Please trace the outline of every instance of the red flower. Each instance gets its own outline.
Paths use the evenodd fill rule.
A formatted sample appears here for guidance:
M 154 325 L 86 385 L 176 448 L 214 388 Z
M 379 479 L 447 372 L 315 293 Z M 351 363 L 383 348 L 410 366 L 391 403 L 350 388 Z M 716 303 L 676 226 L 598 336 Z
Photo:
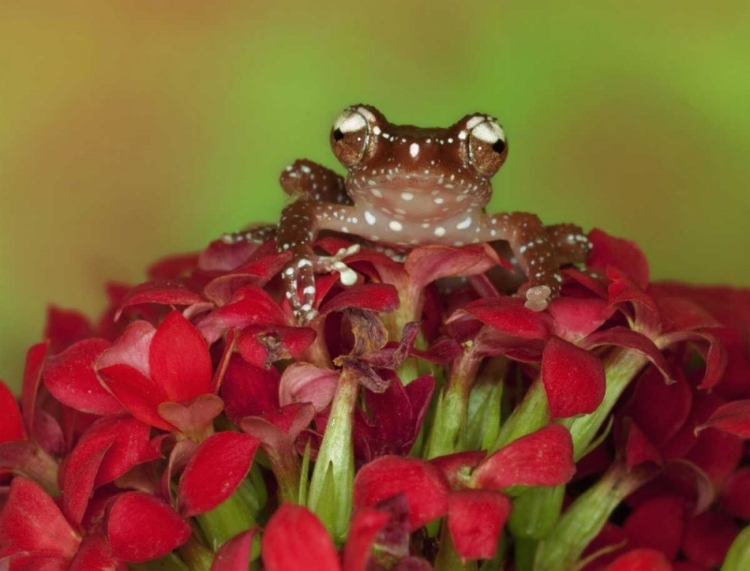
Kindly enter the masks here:
M 97 372 L 104 385 L 125 408 L 136 418 L 154 427 L 167 431 L 179 429 L 161 415 L 160 405 L 167 402 L 184 403 L 213 392 L 212 383 L 212 365 L 207 343 L 195 327 L 177 312 L 173 312 L 156 328 L 144 321 L 132 323 L 117 342 L 97 357 Z M 185 429 L 193 428 L 196 424 L 190 423 Z

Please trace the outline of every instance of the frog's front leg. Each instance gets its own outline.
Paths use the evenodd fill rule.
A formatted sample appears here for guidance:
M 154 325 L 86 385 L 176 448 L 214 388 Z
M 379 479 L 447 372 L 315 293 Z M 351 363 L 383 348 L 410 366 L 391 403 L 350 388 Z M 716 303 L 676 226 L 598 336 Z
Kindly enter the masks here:
M 352 204 L 351 200 L 346 191 L 343 177 L 334 171 L 317 163 L 304 159 L 299 159 L 285 169 L 280 176 L 280 184 L 286 193 L 296 198 L 300 196 L 308 197 L 315 201 L 338 204 Z
M 342 283 L 352 286 L 356 281 L 356 274 L 342 260 L 359 250 L 359 244 L 341 250 L 332 256 L 320 256 L 314 253 L 313 246 L 320 230 L 334 230 L 347 233 L 359 233 L 362 222 L 357 210 L 354 206 L 326 203 L 302 198 L 287 206 L 282 212 L 276 238 L 278 251 L 291 251 L 293 255 L 291 263 L 285 268 L 282 275 L 286 286 L 286 296 L 292 305 L 296 318 L 303 323 L 309 322 L 315 315 L 313 307 L 316 290 L 314 277 L 316 273 L 339 271 Z
M 559 269 L 560 263 L 556 249 L 555 241 L 542 222 L 535 214 L 517 212 L 496 214 L 489 216 L 489 240 L 503 239 L 508 242 L 521 269 L 528 278 L 528 288 L 526 292 L 526 307 L 535 311 L 541 311 L 547 308 L 549 300 L 559 295 L 562 279 Z
M 284 191 L 295 198 L 300 197 L 322 202 L 341 204 L 351 204 L 351 200 L 346 191 L 343 177 L 331 170 L 321 165 L 305 159 L 300 159 L 284 169 L 280 176 L 279 181 Z M 277 225 L 257 225 L 238 232 L 222 234 L 222 240 L 226 243 L 231 244 L 239 242 L 254 242 L 261 243 L 276 237 Z

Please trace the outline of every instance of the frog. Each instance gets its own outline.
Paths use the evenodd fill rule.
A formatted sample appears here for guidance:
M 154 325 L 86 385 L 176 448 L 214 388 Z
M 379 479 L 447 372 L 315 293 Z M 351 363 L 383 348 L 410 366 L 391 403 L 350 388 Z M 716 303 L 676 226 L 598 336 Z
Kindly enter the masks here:
M 509 146 L 505 131 L 496 118 L 484 113 L 469 113 L 447 128 L 392 124 L 376 107 L 364 103 L 348 106 L 334 121 L 328 134 L 332 152 L 347 172 L 346 177 L 320 164 L 304 159 L 297 160 L 281 172 L 280 185 L 294 200 L 283 209 L 278 225 L 223 235 L 224 242 L 261 241 L 274 237 L 279 252 L 292 251 L 292 261 L 281 273 L 286 285 L 286 294 L 299 322 L 308 322 L 314 317 L 315 273 L 337 270 L 344 285 L 353 285 L 357 276 L 343 261 L 360 247 L 357 243 L 331 256 L 315 254 L 313 246 L 320 232 L 331 231 L 393 251 L 407 251 L 418 246 L 437 244 L 457 247 L 485 242 L 505 242 L 512 252 L 513 261 L 528 278 L 523 290 L 526 308 L 542 312 L 561 291 L 561 266 L 584 262 L 592 246 L 580 227 L 573 224 L 545 225 L 536 214 L 525 212 L 487 213 L 487 207 L 493 192 L 491 180 L 507 160 Z

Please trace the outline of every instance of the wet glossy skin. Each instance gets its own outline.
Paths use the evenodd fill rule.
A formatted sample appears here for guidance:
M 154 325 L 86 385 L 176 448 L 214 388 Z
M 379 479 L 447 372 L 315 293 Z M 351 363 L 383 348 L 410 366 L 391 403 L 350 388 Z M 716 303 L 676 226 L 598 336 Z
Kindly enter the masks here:
M 354 277 L 342 262 L 345 252 L 336 257 L 319 257 L 312 252 L 312 245 L 321 229 L 359 236 L 381 245 L 405 248 L 427 244 L 447 244 L 459 246 L 471 243 L 505 240 L 509 243 L 518 263 L 528 278 L 527 308 L 545 310 L 548 300 L 558 294 L 560 281 L 559 265 L 583 260 L 591 247 L 579 227 L 572 225 L 544 226 L 536 215 L 525 213 L 486 214 L 485 208 L 492 195 L 491 178 L 504 163 L 508 149 L 505 133 L 495 119 L 479 113 L 466 116 L 448 128 L 424 128 L 391 124 L 374 106 L 354 105 L 343 112 L 334 122 L 330 135 L 332 150 L 349 174 L 345 179 L 323 166 L 304 160 L 295 162 L 282 173 L 281 184 L 286 192 L 296 197 L 296 201 L 284 209 L 276 234 L 279 250 L 293 250 L 294 260 L 284 274 L 289 286 L 288 295 L 301 321 L 311 318 L 315 271 L 342 271 L 342 282 Z M 261 230 L 225 236 L 228 243 L 240 239 L 262 239 Z

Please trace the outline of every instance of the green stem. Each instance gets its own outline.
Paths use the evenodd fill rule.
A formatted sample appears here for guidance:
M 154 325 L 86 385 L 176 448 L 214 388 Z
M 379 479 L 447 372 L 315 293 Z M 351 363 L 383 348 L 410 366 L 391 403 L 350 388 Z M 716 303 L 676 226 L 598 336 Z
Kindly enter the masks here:
M 647 357 L 641 353 L 630 349 L 619 348 L 612 351 L 604 361 L 606 380 L 606 392 L 603 400 L 595 412 L 572 419 L 568 419 L 564 423 L 570 430 L 573 439 L 575 460 L 578 460 L 588 452 L 590 445 L 603 425 L 607 423 L 613 408 L 625 389 L 643 367 L 649 362 Z
M 628 472 L 624 465 L 618 462 L 597 482 L 577 498 L 562 515 L 558 522 L 546 538 L 539 543 L 534 563 L 533 571 L 570 571 L 587 545 L 601 530 L 614 510 L 623 499 L 649 480 L 656 474 L 651 467 L 640 466 Z
M 181 546 L 178 550 L 181 557 L 187 564 L 191 571 L 210 571 L 214 556 L 214 552 L 206 547 L 193 535 L 192 535 L 185 544 Z
M 721 571 L 745 571 L 750 568 L 750 526 L 742 530 L 735 539 L 727 554 L 724 563 L 721 568 Z
M 176 553 L 171 553 L 158 559 L 140 563 L 128 563 L 127 568 L 131 571 L 192 571 Z
M 450 536 L 446 522 L 443 522 L 441 534 L 440 547 L 436 559 L 434 567 L 434 571 L 477 571 L 477 562 L 474 560 L 463 562 L 456 551 L 455 547 Z
M 348 367 L 343 368 L 334 398 L 324 436 L 313 471 L 308 496 L 308 506 L 317 515 L 336 541 L 343 543 L 347 533 L 352 507 L 354 465 L 352 437 L 353 423 L 353 412 L 357 398 L 359 381 L 354 372 Z
M 438 402 L 435 417 L 428 440 L 425 455 L 427 459 L 462 451 L 463 447 L 461 442 L 462 432 L 465 428 L 468 411 L 470 389 L 474 381 L 481 359 L 475 357 L 470 345 L 460 357 L 456 359 L 450 373 L 448 386 Z
M 542 428 L 549 423 L 550 417 L 546 393 L 540 377 L 539 377 L 531 385 L 519 406 L 513 411 L 501 428 L 494 446 L 489 450 L 490 454 L 519 438 Z
M 244 499 L 248 494 L 252 495 L 252 491 L 248 489 L 249 484 L 246 480 L 235 493 L 214 509 L 196 516 L 196 520 L 213 550 L 217 549 L 226 541 L 239 533 L 255 526 L 256 522 L 254 516 L 258 512 Z

